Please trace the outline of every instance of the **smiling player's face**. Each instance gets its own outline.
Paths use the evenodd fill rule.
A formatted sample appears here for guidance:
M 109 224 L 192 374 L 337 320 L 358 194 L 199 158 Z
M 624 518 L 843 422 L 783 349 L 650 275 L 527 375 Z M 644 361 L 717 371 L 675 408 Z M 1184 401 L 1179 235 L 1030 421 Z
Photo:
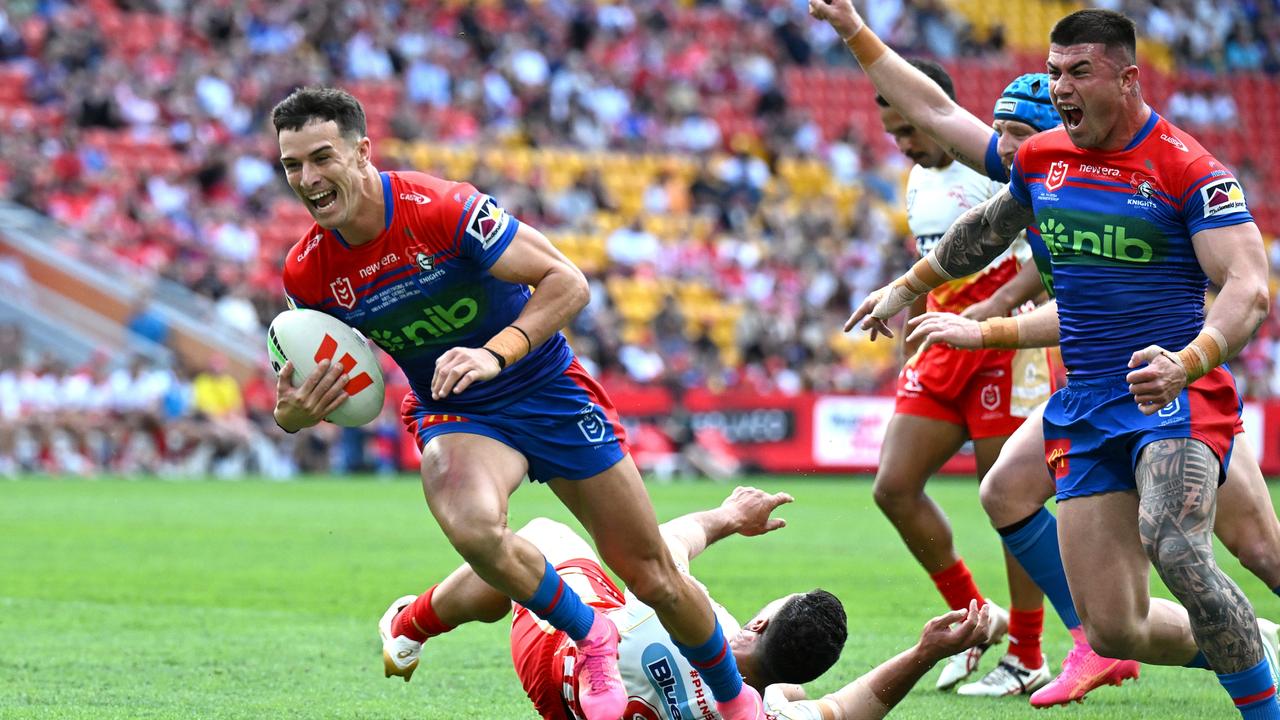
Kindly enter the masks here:
M 307 208 L 317 224 L 326 229 L 336 229 L 348 224 L 356 216 L 360 197 L 359 188 L 364 169 L 369 159 L 369 138 L 353 139 L 342 135 L 335 121 L 311 121 L 298 130 L 281 129 L 278 137 L 282 162 L 288 182 Z
M 1088 149 L 1104 147 L 1110 141 L 1115 141 L 1110 136 L 1119 125 L 1125 110 L 1124 97 L 1132 92 L 1132 83 L 1136 82 L 1137 66 L 1123 64 L 1117 58 L 1117 53 L 1109 53 L 1103 43 L 1081 43 L 1067 46 L 1052 43 L 1047 62 L 1052 103 L 1062 118 L 1067 135 L 1077 147 Z

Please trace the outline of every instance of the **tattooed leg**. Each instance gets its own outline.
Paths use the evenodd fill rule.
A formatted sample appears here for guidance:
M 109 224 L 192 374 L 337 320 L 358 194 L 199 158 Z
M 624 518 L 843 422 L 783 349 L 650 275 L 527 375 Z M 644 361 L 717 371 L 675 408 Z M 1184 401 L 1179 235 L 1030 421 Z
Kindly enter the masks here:
M 1199 440 L 1180 438 L 1155 441 L 1144 447 L 1135 473 L 1139 495 L 1139 531 L 1145 551 L 1168 588 L 1186 608 L 1196 641 L 1216 673 L 1233 673 L 1253 667 L 1262 659 L 1263 653 L 1253 608 L 1235 583 L 1217 567 L 1211 548 L 1219 463 L 1212 451 Z

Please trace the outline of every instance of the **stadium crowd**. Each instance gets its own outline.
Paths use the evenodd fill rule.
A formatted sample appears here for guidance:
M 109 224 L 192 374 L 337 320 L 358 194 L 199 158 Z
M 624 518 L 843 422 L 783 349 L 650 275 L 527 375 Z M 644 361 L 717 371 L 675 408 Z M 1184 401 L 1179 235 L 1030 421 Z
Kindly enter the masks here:
M 477 162 L 468 180 L 556 239 L 561 232 L 603 236 L 607 262 L 590 269 L 593 300 L 571 327 L 576 351 L 604 382 L 717 387 L 749 385 L 764 391 L 875 391 L 889 386 L 897 367 L 891 349 L 839 335 L 851 302 L 900 272 L 911 257 L 898 197 L 906 161 L 881 139 L 850 128 L 833 136 L 786 96 L 785 68 L 852 62 L 828 25 L 809 21 L 803 1 L 763 0 L 684 3 L 660 0 L 613 4 L 558 0 L 537 3 L 203 2 L 92 0 L 7 4 L 0 13 L 0 195 L 45 213 L 87 236 L 86 254 L 110 252 L 141 274 L 172 279 L 211 298 L 225 322 L 255 336 L 283 306 L 278 272 L 284 252 L 309 221 L 283 181 L 266 118 L 273 104 L 298 84 L 340 84 L 366 102 L 373 142 L 400 141 L 376 159 L 384 170 L 416 166 L 406 148 L 419 141 L 489 150 L 571 147 L 580 152 L 656 153 L 693 159 L 693 172 L 657 165 L 632 206 L 597 168 L 584 168 L 566 184 L 540 182 L 545 169 Z M 286 475 L 320 455 L 343 467 L 391 466 L 396 450 L 380 439 L 395 417 L 357 440 L 334 429 L 299 440 L 282 436 L 270 421 L 272 378 L 265 376 L 240 387 L 218 368 L 109 367 L 106 362 L 75 370 L 19 354 L 0 367 L 0 389 L 8 448 L 0 445 L 0 472 L 6 467 L 134 467 L 231 473 L 246 464 L 269 475 Z M 1202 0 L 1112 0 L 1193 69 L 1277 71 L 1280 24 L 1275 0 L 1256 0 L 1223 9 Z M 999 29 L 978 38 L 964 18 L 936 0 L 875 3 L 867 22 L 902 50 L 952 57 L 998 55 L 1005 45 Z M 650 321 L 629 324 L 615 288 L 673 282 L 714 289 L 700 300 L 737 309 L 728 320 L 690 314 L 697 306 L 661 292 Z M 1280 392 L 1280 323 L 1274 316 L 1243 358 L 1245 389 L 1258 398 Z M 817 162 L 830 182 L 849 188 L 847 208 L 832 213 L 829 196 L 780 176 L 788 161 Z M 1222 122 L 1223 101 L 1198 80 L 1177 107 L 1192 122 Z M 654 231 L 643 219 L 658 216 L 690 218 L 679 237 Z M 105 416 L 122 418 L 108 430 L 92 421 Z M 446 175 L 447 165 L 417 168 Z

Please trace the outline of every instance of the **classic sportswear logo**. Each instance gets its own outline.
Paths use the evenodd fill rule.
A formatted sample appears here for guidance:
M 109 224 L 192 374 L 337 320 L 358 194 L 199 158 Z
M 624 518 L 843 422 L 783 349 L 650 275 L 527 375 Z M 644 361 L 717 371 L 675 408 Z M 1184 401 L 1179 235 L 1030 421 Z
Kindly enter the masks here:
M 400 200 L 412 202 L 419 205 L 425 205 L 431 202 L 430 198 L 419 193 L 413 192 L 406 192 L 399 195 Z
M 411 344 L 415 347 L 421 347 L 432 341 L 450 336 L 470 324 L 479 314 L 478 303 L 472 298 L 462 297 L 447 308 L 442 303 L 419 309 L 423 317 L 400 327 L 398 331 L 378 329 L 370 332 L 370 338 L 387 352 L 394 352 L 403 350 Z
M 1160 139 L 1170 144 L 1182 152 L 1189 152 L 1189 150 L 1185 144 L 1179 138 L 1168 135 L 1164 133 L 1160 133 Z
M 1096 256 L 1131 263 L 1146 263 L 1152 260 L 1154 253 L 1151 244 L 1141 238 L 1128 236 L 1129 229 L 1122 225 L 1103 224 L 1102 234 L 1085 230 L 1071 231 L 1055 218 L 1049 218 L 1039 224 L 1040 232 L 1046 244 L 1055 256 L 1070 254 Z

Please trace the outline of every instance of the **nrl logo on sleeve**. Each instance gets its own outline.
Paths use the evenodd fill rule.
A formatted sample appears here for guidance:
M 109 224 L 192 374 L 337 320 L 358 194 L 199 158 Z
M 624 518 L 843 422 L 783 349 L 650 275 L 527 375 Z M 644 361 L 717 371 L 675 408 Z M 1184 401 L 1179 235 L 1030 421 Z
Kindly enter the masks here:
M 1243 191 L 1238 181 L 1232 178 L 1225 178 L 1208 184 L 1200 189 L 1201 197 L 1204 205 L 1203 216 L 1207 218 L 1247 210 Z
M 510 217 L 491 197 L 485 196 L 484 200 L 473 213 L 470 221 L 467 226 L 466 233 L 480 243 L 483 249 L 488 250 L 503 234 L 509 225 Z
M 1067 178 L 1067 172 L 1070 165 L 1065 161 L 1055 161 L 1050 167 L 1044 185 L 1046 189 L 1052 192 L 1062 187 Z

